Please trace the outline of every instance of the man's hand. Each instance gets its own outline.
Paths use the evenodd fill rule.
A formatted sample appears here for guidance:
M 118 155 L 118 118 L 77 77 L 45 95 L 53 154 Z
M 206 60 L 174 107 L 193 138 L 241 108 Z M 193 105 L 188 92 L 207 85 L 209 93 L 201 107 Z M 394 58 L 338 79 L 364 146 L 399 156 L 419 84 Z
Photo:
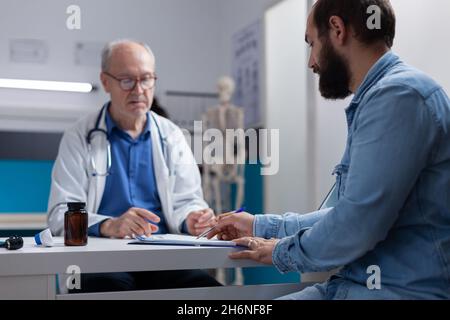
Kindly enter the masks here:
M 236 244 L 243 246 L 247 246 L 249 249 L 231 253 L 228 256 L 232 259 L 249 259 L 266 264 L 273 264 L 272 255 L 275 245 L 278 243 L 279 239 L 271 239 L 269 240 L 261 238 L 253 237 L 246 237 L 233 240 Z
M 186 222 L 187 230 L 189 234 L 197 236 L 203 232 L 208 228 L 213 227 L 216 223 L 216 219 L 213 211 L 209 208 L 201 210 L 195 211 L 190 212 L 186 218 Z
M 122 238 L 128 236 L 132 238 L 135 235 L 144 235 L 149 236 L 158 230 L 157 226 L 150 223 L 151 222 L 156 223 L 160 222 L 160 218 L 155 214 L 147 210 L 140 208 L 130 208 L 119 217 L 109 219 L 102 223 L 100 227 L 100 234 L 105 237 Z
M 227 213 L 217 216 L 217 224 L 213 230 L 207 234 L 207 238 L 209 239 L 217 235 L 218 239 L 225 240 L 231 240 L 243 237 L 253 236 L 253 228 L 254 216 L 248 213 L 244 212 L 238 213 Z

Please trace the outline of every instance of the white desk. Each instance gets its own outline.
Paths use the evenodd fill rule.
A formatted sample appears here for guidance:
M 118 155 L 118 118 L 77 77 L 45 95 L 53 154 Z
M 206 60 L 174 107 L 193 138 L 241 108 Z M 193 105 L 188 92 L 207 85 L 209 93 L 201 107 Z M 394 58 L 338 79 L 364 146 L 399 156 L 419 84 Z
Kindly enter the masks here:
M 63 239 L 56 237 L 55 242 L 59 244 L 49 248 L 35 246 L 33 238 L 24 238 L 24 248 L 14 251 L 0 249 L 0 299 L 122 299 L 126 298 L 137 299 L 200 299 L 269 299 L 292 292 L 300 290 L 305 284 L 290 284 L 268 285 L 181 289 L 154 290 L 83 294 L 58 294 L 56 288 L 56 274 L 65 274 L 69 265 L 78 265 L 83 273 L 166 270 L 227 268 L 264 266 L 249 260 L 232 260 L 227 257 L 228 253 L 238 249 L 230 248 L 171 246 L 139 245 L 127 245 L 130 240 L 94 238 L 89 238 L 87 246 L 79 247 L 67 247 L 63 245 Z M 301 282 L 319 280 L 320 275 L 312 275 L 303 274 Z

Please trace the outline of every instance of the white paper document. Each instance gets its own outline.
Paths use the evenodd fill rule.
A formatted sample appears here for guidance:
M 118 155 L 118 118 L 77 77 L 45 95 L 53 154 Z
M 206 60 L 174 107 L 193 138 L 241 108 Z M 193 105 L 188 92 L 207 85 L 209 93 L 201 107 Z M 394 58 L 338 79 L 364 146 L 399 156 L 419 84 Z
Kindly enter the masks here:
M 166 245 L 174 245 L 197 246 L 204 246 L 227 247 L 238 247 L 238 245 L 231 241 L 227 241 L 215 239 L 211 239 L 203 238 L 198 239 L 194 236 L 173 234 L 159 234 L 155 235 L 152 235 L 148 237 L 144 236 L 137 236 L 135 240 L 130 242 L 129 244 L 143 244 Z

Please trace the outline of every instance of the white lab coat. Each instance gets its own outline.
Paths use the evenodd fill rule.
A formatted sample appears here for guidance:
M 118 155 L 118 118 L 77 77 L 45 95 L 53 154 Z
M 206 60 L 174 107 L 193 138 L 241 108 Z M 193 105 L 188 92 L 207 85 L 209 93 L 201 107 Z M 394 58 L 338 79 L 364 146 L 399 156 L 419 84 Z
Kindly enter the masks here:
M 170 121 L 151 112 L 150 125 L 152 144 L 152 153 L 156 180 L 163 213 L 170 233 L 179 233 L 182 222 L 191 211 L 203 209 L 209 207 L 203 199 L 200 175 L 191 150 L 187 143 L 181 130 Z M 64 214 L 67 209 L 66 202 L 86 202 L 87 206 L 89 227 L 110 217 L 97 213 L 104 192 L 106 177 L 98 176 L 93 176 L 93 170 L 86 139 L 88 132 L 95 127 L 95 123 L 101 111 L 97 111 L 82 119 L 64 133 L 59 149 L 58 155 L 52 173 L 52 180 L 49 200 L 47 221 L 53 235 L 63 235 L 64 229 Z M 107 169 L 107 142 L 105 134 L 95 133 L 92 137 L 92 153 L 98 172 L 104 173 Z M 104 111 L 102 112 L 99 128 L 106 130 Z M 157 127 L 153 121 L 157 123 Z

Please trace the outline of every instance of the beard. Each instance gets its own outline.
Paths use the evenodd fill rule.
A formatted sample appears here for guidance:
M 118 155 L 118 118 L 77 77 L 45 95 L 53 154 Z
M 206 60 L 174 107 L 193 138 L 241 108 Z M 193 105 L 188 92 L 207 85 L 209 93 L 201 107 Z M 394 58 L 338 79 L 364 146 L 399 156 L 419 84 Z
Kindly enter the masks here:
M 335 100 L 340 99 L 344 99 L 353 93 L 349 90 L 350 84 L 351 76 L 347 61 L 336 52 L 329 39 L 326 39 L 323 45 L 321 54 L 320 55 L 320 67 L 315 72 L 319 74 L 319 90 L 322 96 L 326 99 L 330 99 Z

